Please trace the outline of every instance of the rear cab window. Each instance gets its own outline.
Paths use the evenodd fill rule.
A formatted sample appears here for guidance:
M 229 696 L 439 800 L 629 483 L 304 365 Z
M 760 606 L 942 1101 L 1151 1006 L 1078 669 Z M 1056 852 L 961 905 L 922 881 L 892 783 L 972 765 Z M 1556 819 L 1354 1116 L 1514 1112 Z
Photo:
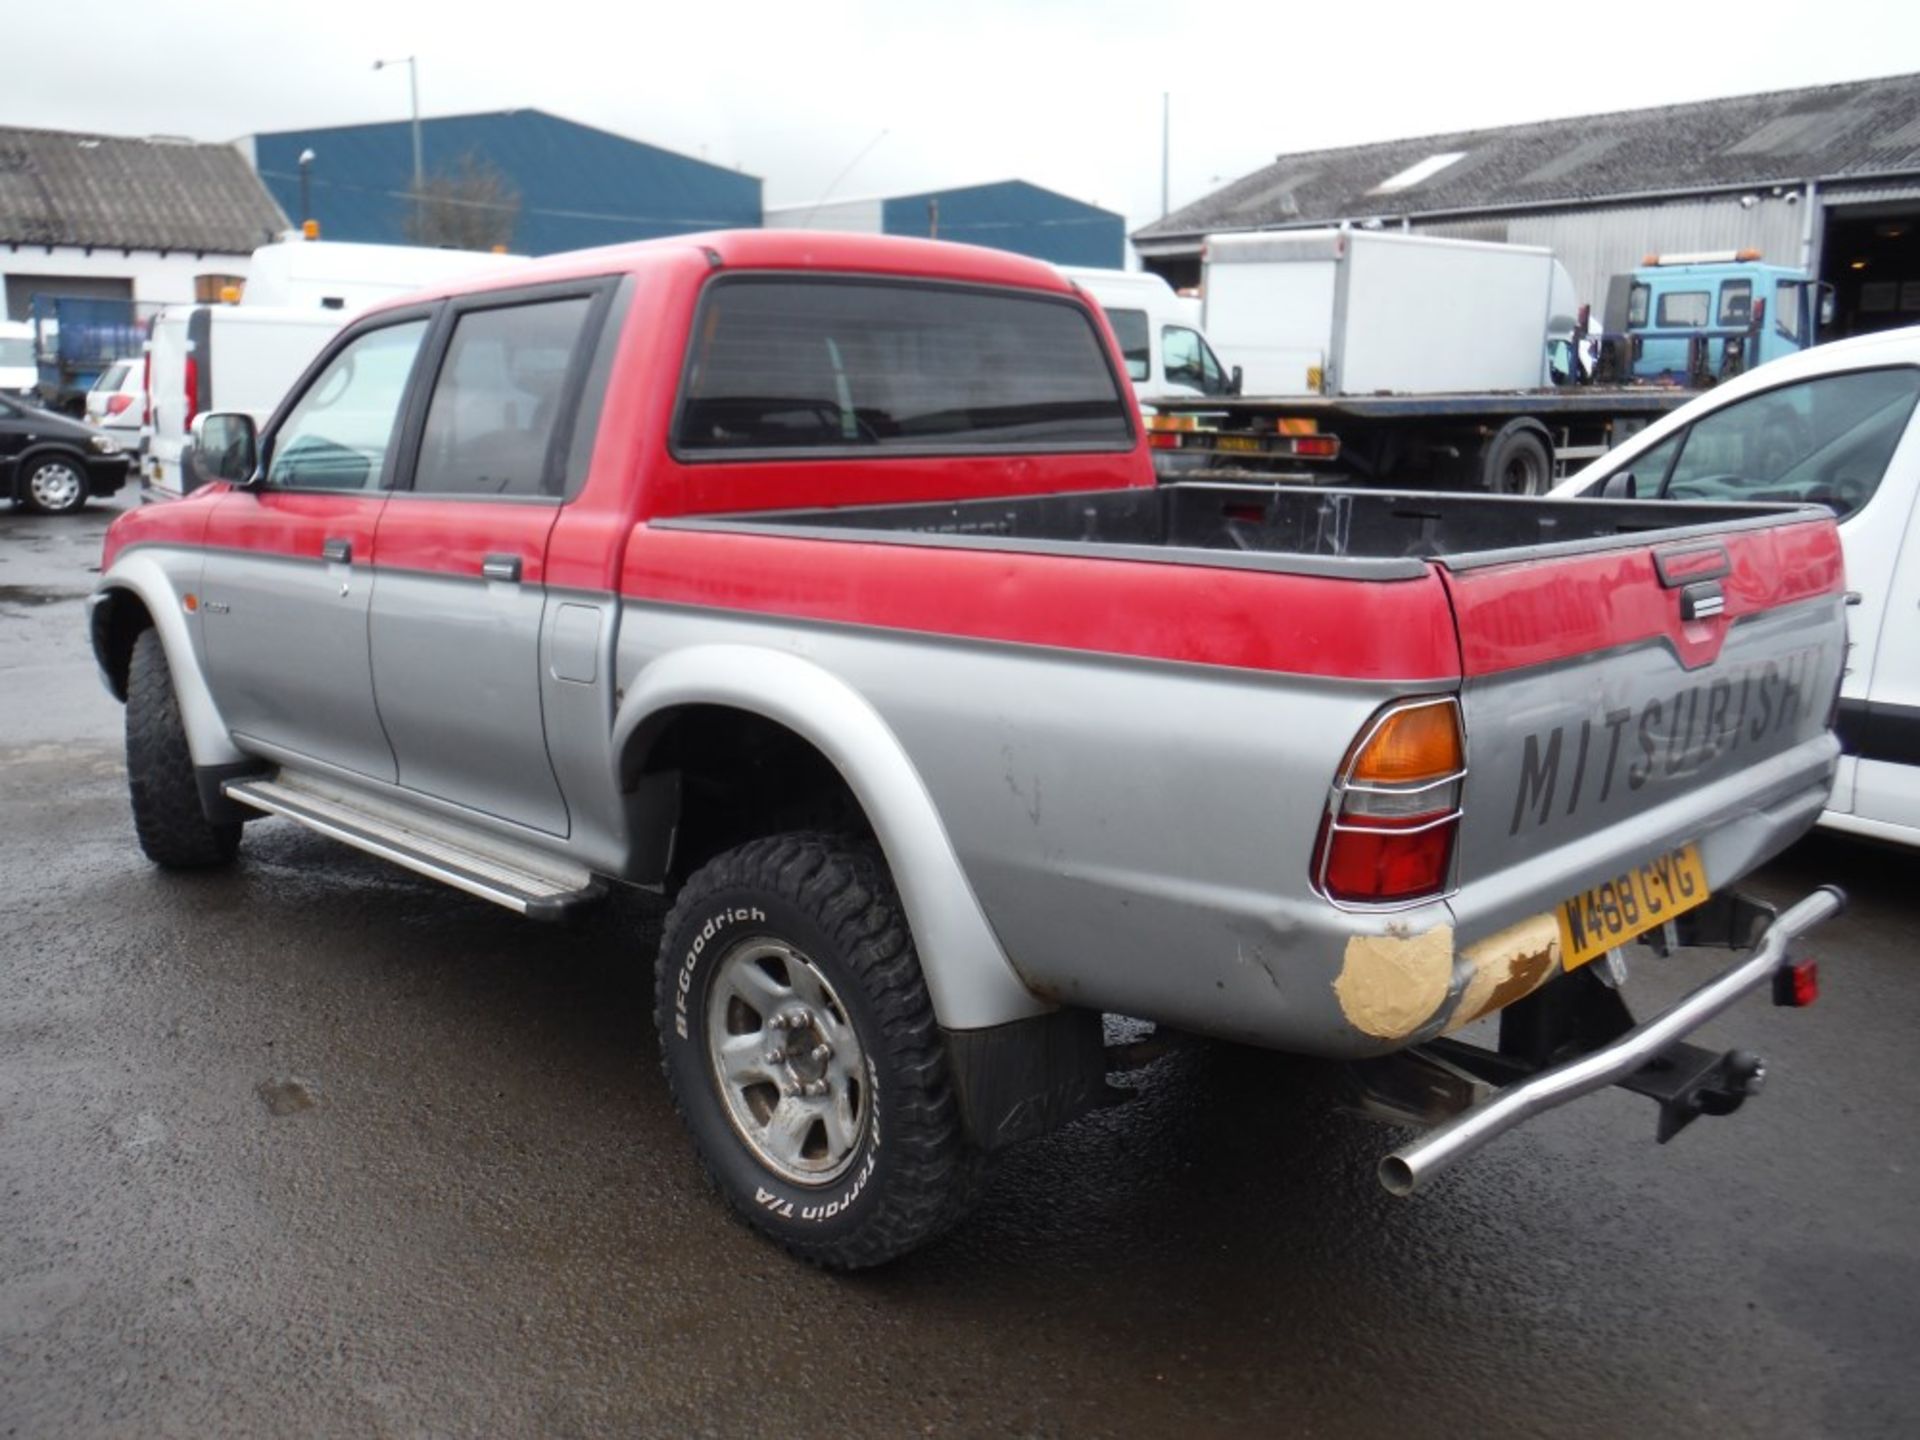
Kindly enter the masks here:
M 1647 283 L 1636 283 L 1631 286 L 1629 293 L 1626 323 L 1629 328 L 1642 328 L 1646 326 L 1649 312 L 1651 289 Z
M 738 459 L 829 453 L 855 455 L 1030 451 L 1125 451 L 1134 444 L 1133 399 L 1112 364 L 1090 312 L 1072 297 L 970 286 L 818 276 L 732 275 L 710 281 L 695 320 L 673 434 L 673 452 L 683 460 Z
M 1748 279 L 1722 281 L 1719 292 L 1718 325 L 1722 327 L 1745 327 L 1750 323 L 1752 308 L 1752 284 Z

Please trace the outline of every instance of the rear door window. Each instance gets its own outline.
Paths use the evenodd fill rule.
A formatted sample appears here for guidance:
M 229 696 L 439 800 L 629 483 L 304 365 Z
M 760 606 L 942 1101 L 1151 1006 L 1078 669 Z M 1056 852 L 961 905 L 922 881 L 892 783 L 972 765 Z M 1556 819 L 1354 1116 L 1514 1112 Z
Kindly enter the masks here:
M 1656 313 L 1656 325 L 1662 328 L 1700 328 L 1707 325 L 1711 300 L 1710 292 L 1705 291 L 1668 292 L 1659 297 Z
M 1776 327 L 1782 335 L 1790 339 L 1799 339 L 1802 288 L 1799 282 L 1781 281 L 1776 286 L 1773 314 L 1773 319 Z
M 712 282 L 696 320 L 674 435 L 676 453 L 691 459 L 831 451 L 847 453 L 948 453 L 969 451 L 1126 449 L 1132 444 L 1132 406 L 1088 312 L 1074 301 L 979 288 L 832 279 L 744 276 Z
M 1920 369 L 1898 368 L 1829 376 L 1764 392 L 1725 407 L 1691 425 L 1662 492 L 1665 498 L 1720 501 L 1824 503 L 1842 517 L 1862 507 L 1876 492 L 1920 395 Z
M 568 399 L 568 381 L 593 302 L 590 297 L 577 296 L 497 308 L 468 310 L 458 316 L 435 382 L 415 467 L 413 487 L 416 493 L 559 498 L 564 488 L 563 467 L 554 442 Z

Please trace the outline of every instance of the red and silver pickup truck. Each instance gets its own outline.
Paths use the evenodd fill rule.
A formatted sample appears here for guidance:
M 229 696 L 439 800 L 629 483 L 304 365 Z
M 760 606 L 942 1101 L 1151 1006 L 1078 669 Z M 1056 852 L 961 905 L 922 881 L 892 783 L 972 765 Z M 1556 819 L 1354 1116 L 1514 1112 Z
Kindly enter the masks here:
M 1829 728 L 1844 646 L 1842 555 L 1824 509 L 1157 484 L 1122 366 L 1098 307 L 1048 266 L 998 252 L 902 239 L 757 232 L 683 238 L 554 258 L 380 308 L 333 339 L 261 431 L 243 414 L 201 417 L 195 459 L 216 480 L 185 500 L 121 516 L 110 532 L 90 627 L 107 686 L 125 702 L 133 815 L 144 851 L 163 867 L 230 863 L 245 819 L 278 815 L 539 920 L 559 918 L 625 885 L 674 897 L 658 959 L 656 1016 L 670 1087 L 716 1186 L 752 1222 L 807 1259 L 850 1268 L 904 1253 L 956 1219 L 995 1150 L 1065 1123 L 1106 1096 L 1102 1015 L 1355 1063 L 1382 1109 L 1438 1125 L 1381 1166 L 1400 1192 L 1534 1111 L 1615 1082 L 1659 1100 L 1662 1132 L 1738 1105 L 1762 1078 L 1757 1057 L 1691 1048 L 1681 1037 L 1752 989 L 1803 1003 L 1812 983 L 1788 945 L 1840 902 L 1823 889 L 1776 917 L 1731 887 L 1814 823 L 1839 754 Z M 1628 944 L 1748 950 L 1676 1009 L 1636 1026 L 1618 993 Z M 1497 1047 L 1450 1035 L 1500 1011 Z

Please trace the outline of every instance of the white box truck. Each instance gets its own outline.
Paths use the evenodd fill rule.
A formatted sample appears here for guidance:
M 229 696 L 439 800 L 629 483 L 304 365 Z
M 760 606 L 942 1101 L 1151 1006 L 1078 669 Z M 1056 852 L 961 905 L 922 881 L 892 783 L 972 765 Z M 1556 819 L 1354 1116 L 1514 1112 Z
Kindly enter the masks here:
M 291 238 L 253 251 L 246 288 L 239 302 L 170 307 L 154 317 L 146 347 L 143 499 L 178 499 L 198 484 L 187 463 L 191 426 L 195 415 L 221 409 L 247 411 L 262 428 L 289 388 L 335 333 L 359 312 L 374 302 L 430 285 L 519 263 L 524 257 L 417 247 L 311 241 Z
M 1542 494 L 1565 464 L 1585 462 L 1690 397 L 1670 387 L 1604 387 L 1581 384 L 1572 349 L 1585 324 L 1575 287 L 1565 268 L 1545 248 L 1464 241 L 1404 232 L 1324 229 L 1212 236 L 1206 242 L 1203 285 L 1205 332 L 1244 372 L 1240 395 L 1206 401 L 1169 400 L 1152 441 L 1163 453 L 1162 468 L 1186 478 L 1201 472 L 1282 474 L 1291 479 L 1393 480 L 1398 484 Z

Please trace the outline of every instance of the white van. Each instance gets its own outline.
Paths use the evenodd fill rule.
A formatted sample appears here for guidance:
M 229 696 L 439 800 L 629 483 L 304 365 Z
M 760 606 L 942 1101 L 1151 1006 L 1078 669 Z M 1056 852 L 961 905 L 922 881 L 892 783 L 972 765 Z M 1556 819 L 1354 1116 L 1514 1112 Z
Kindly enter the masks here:
M 1835 717 L 1844 752 L 1822 824 L 1834 829 L 1920 846 L 1920 417 L 1920 326 L 1832 342 L 1766 364 L 1721 384 L 1630 438 L 1551 492 L 1557 496 L 1628 493 L 1678 500 L 1826 503 L 1838 513 L 1846 563 L 1850 650 Z
M 1237 394 L 1238 376 L 1222 365 L 1200 328 L 1200 301 L 1177 295 L 1162 277 L 1150 273 L 1075 267 L 1058 267 L 1062 273 L 1101 305 L 1121 347 L 1138 400 L 1144 406 L 1162 398 Z
M 37 387 L 38 373 L 34 347 L 34 331 L 31 323 L 0 320 L 0 394 L 24 398 L 31 396 Z
M 193 417 L 213 410 L 246 411 L 262 426 L 299 375 L 332 335 L 369 304 L 435 284 L 522 263 L 526 257 L 440 249 L 291 239 L 253 251 L 245 291 L 239 303 L 170 307 L 155 318 L 147 348 L 143 499 L 177 499 L 199 483 L 185 463 Z

